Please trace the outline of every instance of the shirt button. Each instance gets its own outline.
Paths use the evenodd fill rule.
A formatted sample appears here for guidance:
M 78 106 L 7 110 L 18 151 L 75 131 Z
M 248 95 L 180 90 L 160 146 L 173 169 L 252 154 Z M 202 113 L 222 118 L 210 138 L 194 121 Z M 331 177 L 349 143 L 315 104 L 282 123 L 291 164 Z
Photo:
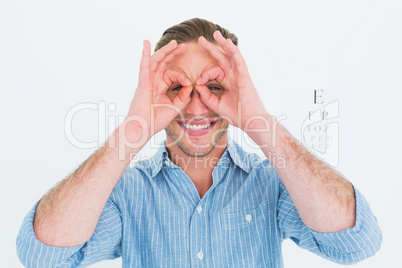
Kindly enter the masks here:
M 246 220 L 250 223 L 252 218 L 253 217 L 249 214 L 246 215 Z
M 198 213 L 201 213 L 202 209 L 201 205 L 200 207 L 199 205 L 197 208 Z
M 197 259 L 198 257 L 201 261 L 203 259 L 204 255 L 202 251 L 199 251 L 197 254 Z

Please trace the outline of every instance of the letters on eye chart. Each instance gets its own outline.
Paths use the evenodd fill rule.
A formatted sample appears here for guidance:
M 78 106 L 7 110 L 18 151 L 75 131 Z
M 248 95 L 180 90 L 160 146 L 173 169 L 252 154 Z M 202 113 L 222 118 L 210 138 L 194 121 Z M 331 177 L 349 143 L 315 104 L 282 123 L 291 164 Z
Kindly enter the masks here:
M 339 115 L 339 101 L 337 100 L 331 102 L 326 105 L 324 101 L 324 89 L 317 89 L 313 91 L 313 98 L 312 107 L 308 114 L 308 116 L 302 126 L 302 141 L 305 146 L 313 150 L 315 154 L 324 160 L 329 164 L 335 167 L 338 165 L 338 156 L 339 148 L 338 144 L 339 122 L 338 123 Z

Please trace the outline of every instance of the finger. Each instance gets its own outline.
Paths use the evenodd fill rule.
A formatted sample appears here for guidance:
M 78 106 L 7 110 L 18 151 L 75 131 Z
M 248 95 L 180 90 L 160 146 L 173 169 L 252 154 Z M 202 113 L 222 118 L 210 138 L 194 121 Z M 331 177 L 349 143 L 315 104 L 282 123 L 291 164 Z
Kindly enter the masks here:
M 222 48 L 227 55 L 228 55 L 229 59 L 233 60 L 237 68 L 238 69 L 242 69 L 246 66 L 245 61 L 238 47 L 233 43 L 231 39 L 225 39 L 219 31 L 215 31 L 213 35 L 216 41 Z
M 151 64 L 150 62 L 151 67 L 151 71 L 155 71 L 155 70 L 160 62 L 170 53 L 177 47 L 177 43 L 175 40 L 171 40 L 169 43 L 154 53 L 151 57 Z
M 199 44 L 210 53 L 210 54 L 218 63 L 221 68 L 226 72 L 231 69 L 231 64 L 229 60 L 226 55 L 215 46 L 215 45 L 208 41 L 202 36 L 198 39 Z
M 155 71 L 157 75 L 162 75 L 165 71 L 169 63 L 173 61 L 176 56 L 182 53 L 186 50 L 186 48 L 185 44 L 182 44 L 177 47 L 162 60 L 157 67 L 156 71 Z
M 225 74 L 223 70 L 220 66 L 216 66 L 214 67 L 209 69 L 203 72 L 200 76 L 196 81 L 196 84 L 199 85 L 203 85 L 209 81 L 215 80 L 219 83 L 223 83 L 222 82 L 225 76 Z
M 184 72 L 172 70 L 173 69 L 169 69 L 165 71 L 163 75 L 163 80 L 169 88 L 173 83 L 178 83 L 183 86 L 190 86 L 192 85 L 191 81 Z
M 213 35 L 213 36 L 215 40 L 222 48 L 228 56 L 233 56 L 233 55 L 235 52 L 234 48 L 230 45 L 232 44 L 237 48 L 230 39 L 225 39 L 222 35 L 220 31 L 215 31 Z
M 148 40 L 144 40 L 143 45 L 142 57 L 141 58 L 140 64 L 139 81 L 146 81 L 149 77 L 149 69 L 150 61 L 151 45 L 149 41 Z
M 225 46 L 226 40 L 228 39 L 225 39 L 222 35 L 220 31 L 216 30 L 213 34 L 213 36 L 215 40 L 221 47 Z
M 191 86 L 187 86 L 182 88 L 177 96 L 172 100 L 173 104 L 181 110 L 189 103 L 191 99 L 190 95 L 193 89 L 193 87 Z
M 218 114 L 219 99 L 216 95 L 212 94 L 210 90 L 204 85 L 196 85 L 195 87 L 199 93 L 201 98 L 201 101 L 213 111 Z

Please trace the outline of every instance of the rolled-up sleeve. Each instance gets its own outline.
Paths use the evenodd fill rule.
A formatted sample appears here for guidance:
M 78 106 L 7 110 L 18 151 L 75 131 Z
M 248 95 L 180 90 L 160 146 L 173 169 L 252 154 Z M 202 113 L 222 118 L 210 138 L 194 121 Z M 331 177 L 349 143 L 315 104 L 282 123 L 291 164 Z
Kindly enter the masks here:
M 302 221 L 286 189 L 281 195 L 278 204 L 278 223 L 283 239 L 289 238 L 295 242 L 299 247 L 306 249 L 334 262 L 342 264 L 353 264 L 370 257 L 374 255 L 380 248 L 382 240 L 382 234 L 376 218 L 372 212 L 367 201 L 361 193 L 354 187 L 356 200 L 356 223 L 354 227 L 339 232 L 329 233 L 322 233 L 316 232 L 307 227 Z
M 80 245 L 69 247 L 60 247 L 48 246 L 37 239 L 33 229 L 33 221 L 37 204 L 37 202 L 26 216 L 21 227 L 18 235 L 16 244 L 17 248 L 17 253 L 21 263 L 27 267 L 76 267 L 85 266 L 103 260 L 116 258 L 121 256 L 121 245 L 122 229 L 121 216 L 119 211 L 115 204 L 109 199 L 104 208 L 92 237 L 86 242 Z

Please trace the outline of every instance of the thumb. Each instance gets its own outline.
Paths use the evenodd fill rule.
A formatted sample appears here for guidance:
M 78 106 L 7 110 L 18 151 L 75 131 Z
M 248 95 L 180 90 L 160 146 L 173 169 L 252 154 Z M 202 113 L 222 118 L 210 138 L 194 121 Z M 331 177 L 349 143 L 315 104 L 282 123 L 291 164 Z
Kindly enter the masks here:
M 218 114 L 219 114 L 218 111 L 219 103 L 220 99 L 210 91 L 208 87 L 204 85 L 196 85 L 195 87 L 199 93 L 201 98 L 201 101 L 214 112 Z
M 193 86 L 185 86 L 180 89 L 180 91 L 177 96 L 176 95 L 172 101 L 173 104 L 181 110 L 185 108 L 187 106 L 191 99 L 191 97 L 190 95 L 193 89 Z

